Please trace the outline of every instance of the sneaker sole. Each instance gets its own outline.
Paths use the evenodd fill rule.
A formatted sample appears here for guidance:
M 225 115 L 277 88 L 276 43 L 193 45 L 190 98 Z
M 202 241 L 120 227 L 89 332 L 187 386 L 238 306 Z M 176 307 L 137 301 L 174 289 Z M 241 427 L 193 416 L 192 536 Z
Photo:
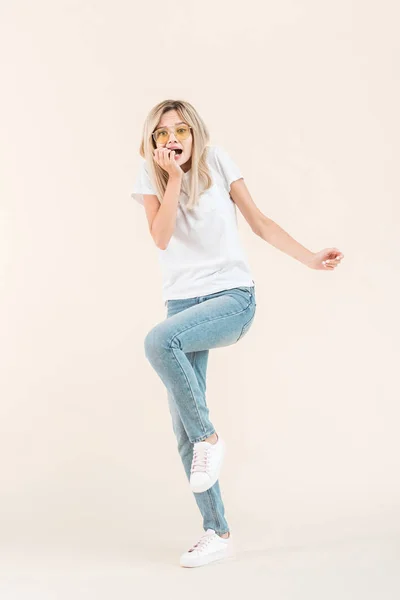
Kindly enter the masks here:
M 180 566 L 183 568 L 193 568 L 206 565 L 212 563 L 217 563 L 232 560 L 236 557 L 234 552 L 226 553 L 225 551 L 221 551 L 210 556 L 200 557 L 192 561 L 194 562 L 180 562 Z

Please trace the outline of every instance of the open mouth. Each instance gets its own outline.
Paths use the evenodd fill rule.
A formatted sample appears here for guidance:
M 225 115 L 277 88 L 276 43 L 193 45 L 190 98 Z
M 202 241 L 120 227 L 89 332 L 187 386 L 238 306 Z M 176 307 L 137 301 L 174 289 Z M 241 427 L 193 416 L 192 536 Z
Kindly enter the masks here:
M 183 150 L 178 148 L 173 148 L 170 150 L 174 150 L 176 155 L 180 154 L 178 155 L 182 154 Z

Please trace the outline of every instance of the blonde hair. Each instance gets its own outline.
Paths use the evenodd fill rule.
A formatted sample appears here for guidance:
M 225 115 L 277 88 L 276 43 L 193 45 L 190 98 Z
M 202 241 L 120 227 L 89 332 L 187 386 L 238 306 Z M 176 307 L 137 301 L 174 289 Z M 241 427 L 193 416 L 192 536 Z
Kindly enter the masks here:
M 139 150 L 140 155 L 146 160 L 150 178 L 157 191 L 157 196 L 161 202 L 164 195 L 169 176 L 167 172 L 155 162 L 153 151 L 157 146 L 152 135 L 164 113 L 170 110 L 176 110 L 180 118 L 192 127 L 191 131 L 193 138 L 192 144 L 191 165 L 189 177 L 189 191 L 185 191 L 189 197 L 186 208 L 191 209 L 198 203 L 200 194 L 209 189 L 212 185 L 211 175 L 206 161 L 209 139 L 208 129 L 203 120 L 195 109 L 189 102 L 181 100 L 165 100 L 153 107 L 146 118 L 143 129 L 143 135 Z

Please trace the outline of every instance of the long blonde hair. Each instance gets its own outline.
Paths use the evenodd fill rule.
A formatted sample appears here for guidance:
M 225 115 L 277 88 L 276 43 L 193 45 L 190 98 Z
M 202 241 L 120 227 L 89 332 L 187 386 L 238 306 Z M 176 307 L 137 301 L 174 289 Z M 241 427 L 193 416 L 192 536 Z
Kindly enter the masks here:
M 152 135 L 164 113 L 170 110 L 176 110 L 182 120 L 192 127 L 192 133 L 193 139 L 192 143 L 191 166 L 189 177 L 189 190 L 182 189 L 190 196 L 185 208 L 191 209 L 198 203 L 200 194 L 209 189 L 212 185 L 211 175 L 206 161 L 209 139 L 208 128 L 194 107 L 187 101 L 170 99 L 161 102 L 151 109 L 144 123 L 143 134 L 139 150 L 140 155 L 146 160 L 150 178 L 157 191 L 158 198 L 162 202 L 169 177 L 168 173 L 155 162 L 153 151 L 157 146 Z

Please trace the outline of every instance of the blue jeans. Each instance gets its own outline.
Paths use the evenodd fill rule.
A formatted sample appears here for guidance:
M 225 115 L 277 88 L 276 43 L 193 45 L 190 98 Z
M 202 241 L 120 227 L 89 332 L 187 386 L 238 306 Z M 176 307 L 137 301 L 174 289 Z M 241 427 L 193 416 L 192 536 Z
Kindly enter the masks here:
M 206 400 L 206 374 L 209 349 L 232 345 L 239 341 L 249 329 L 254 319 L 256 308 L 255 286 L 229 289 L 202 296 L 186 299 L 167 300 L 167 318 L 149 331 L 144 341 L 145 355 L 163 382 L 167 390 L 168 402 L 179 453 L 189 481 L 193 452 L 193 444 L 203 440 L 215 433 L 215 429 L 209 417 L 209 411 Z M 212 528 L 220 535 L 229 531 L 225 517 L 219 482 L 218 480 L 210 489 L 200 493 L 193 493 L 203 518 L 203 529 Z

